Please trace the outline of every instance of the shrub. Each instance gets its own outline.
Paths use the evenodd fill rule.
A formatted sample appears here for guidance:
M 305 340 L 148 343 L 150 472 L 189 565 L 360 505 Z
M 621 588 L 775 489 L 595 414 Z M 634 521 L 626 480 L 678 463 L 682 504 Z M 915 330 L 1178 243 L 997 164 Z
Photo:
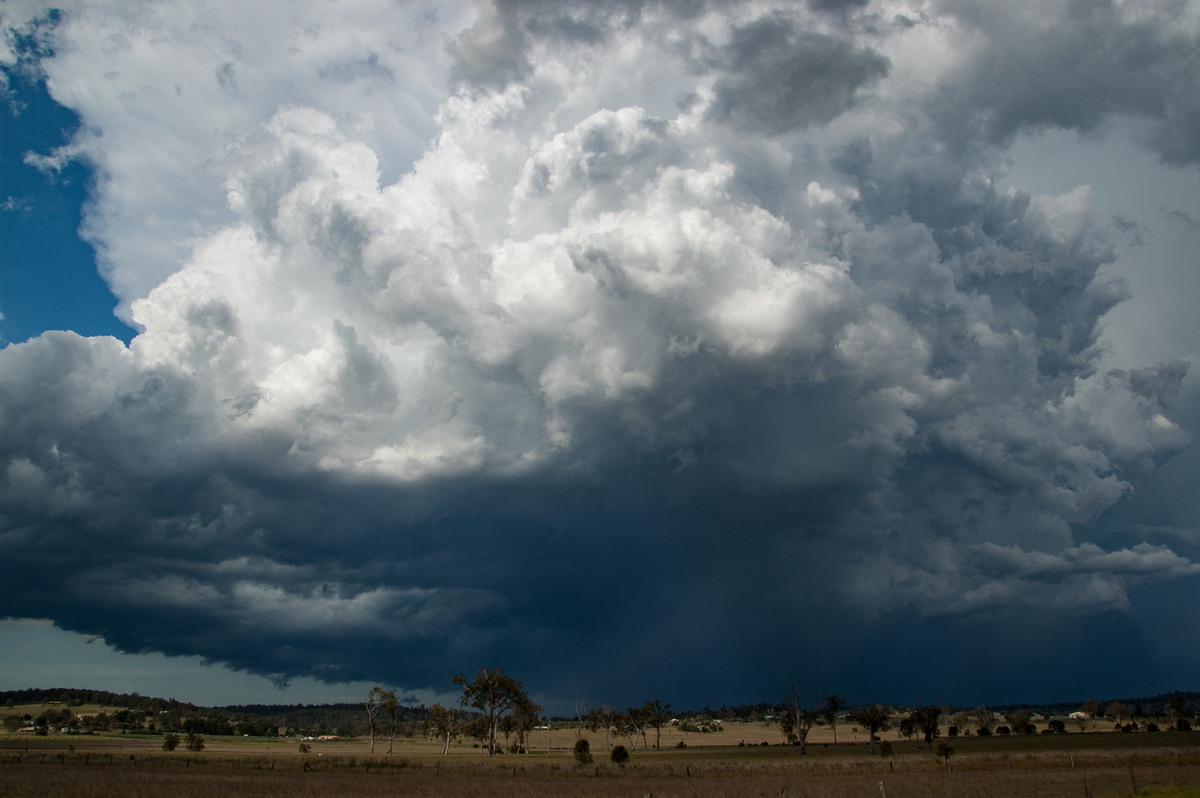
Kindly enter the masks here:
M 188 733 L 186 744 L 187 750 L 195 752 L 203 751 L 205 747 L 205 743 L 204 738 L 193 733 Z
M 590 749 L 590 744 L 588 740 L 584 738 L 580 738 L 574 745 L 574 758 L 579 765 L 586 765 L 591 763 L 593 759 Z
M 163 736 L 162 751 L 173 751 L 178 747 L 180 740 L 178 734 L 170 733 Z
M 311 752 L 311 746 L 307 743 L 299 743 L 299 752 L 306 754 Z
M 998 735 L 1005 736 L 1009 735 L 1011 731 L 1010 727 L 1005 725 L 1001 725 L 996 728 L 995 733 Z
M 629 760 L 630 756 L 629 751 L 622 745 L 616 745 L 612 750 L 610 756 L 611 761 L 619 765 L 623 764 Z
M 889 757 L 893 756 L 893 746 L 891 742 L 887 740 L 884 740 L 879 743 L 879 753 L 881 757 Z
M 959 729 L 957 725 L 950 725 L 947 731 L 948 737 L 955 737 L 959 736 Z

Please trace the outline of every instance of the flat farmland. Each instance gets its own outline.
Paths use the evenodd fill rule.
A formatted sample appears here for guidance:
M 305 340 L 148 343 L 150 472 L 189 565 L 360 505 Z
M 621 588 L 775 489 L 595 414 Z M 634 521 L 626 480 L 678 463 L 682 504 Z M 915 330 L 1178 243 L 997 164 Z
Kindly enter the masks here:
M 396 741 L 393 754 L 387 755 L 388 742 L 378 741 L 373 755 L 366 740 L 311 742 L 311 753 L 300 753 L 299 741 L 209 737 L 204 752 L 161 752 L 161 738 L 133 735 L 0 738 L 0 796 L 59 796 L 145 798 L 204 796 L 411 796 L 525 798 L 532 796 L 578 796 L 585 798 L 708 796 L 832 797 L 1021 796 L 1094 798 L 1143 794 L 1200 797 L 1200 733 L 1119 734 L 1106 732 L 1014 738 L 954 738 L 950 771 L 923 743 L 897 741 L 892 758 L 869 754 L 866 745 L 844 742 L 810 745 L 807 756 L 788 746 L 727 744 L 667 747 L 668 740 L 729 735 L 729 729 L 719 734 L 664 736 L 662 751 L 637 750 L 623 767 L 609 763 L 602 740 L 590 734 L 595 763 L 577 766 L 566 744 L 575 742 L 574 731 L 552 731 L 550 752 L 535 746 L 529 754 L 489 757 L 470 747 L 457 747 L 444 756 L 433 742 Z

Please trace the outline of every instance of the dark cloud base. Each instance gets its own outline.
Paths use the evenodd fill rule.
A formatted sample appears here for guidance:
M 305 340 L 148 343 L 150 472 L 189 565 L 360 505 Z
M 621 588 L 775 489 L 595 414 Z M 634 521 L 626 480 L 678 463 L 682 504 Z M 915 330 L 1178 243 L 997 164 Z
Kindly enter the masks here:
M 1018 133 L 1050 126 L 1093 132 L 1117 114 L 1146 123 L 1148 147 L 1179 163 L 1195 100 L 1173 85 L 1130 75 L 1134 62 L 1185 72 L 1194 66 L 1177 20 L 1055 6 L 1030 36 L 1015 14 L 951 2 L 936 20 L 857 1 L 717 8 L 699 4 L 485 4 L 437 50 L 448 85 L 428 150 L 402 170 L 385 142 L 405 141 L 423 122 L 399 131 L 321 106 L 358 88 L 410 108 L 399 47 L 339 54 L 313 66 L 312 99 L 253 107 L 251 129 L 204 146 L 228 207 L 203 212 L 178 269 L 125 301 L 142 331 L 131 343 L 52 332 L 0 352 L 0 615 L 48 619 L 126 650 L 196 655 L 257 674 L 440 689 L 457 672 L 501 664 L 549 700 L 631 703 L 656 695 L 681 705 L 775 699 L 786 683 L 866 700 L 1016 701 L 1171 689 L 1200 662 L 1200 648 L 1177 637 L 1200 574 L 1195 527 L 1169 497 L 1160 512 L 1136 490 L 1159 467 L 1179 486 L 1196 407 L 1184 361 L 1106 371 L 1104 317 L 1129 294 L 1109 273 L 1123 234 L 1090 215 L 1083 190 L 1042 197 L 1004 188 L 1004 149 Z M 253 92 L 261 74 L 225 53 L 204 73 L 224 109 Z M 1121 47 L 1088 68 L 1054 70 L 1057 41 L 1096 35 Z M 115 170 L 97 185 L 92 234 L 116 238 L 123 193 Z M 57 34 L 85 46 L 87 31 L 111 19 L 68 16 Z M 116 262 L 113 282 L 145 280 L 149 265 Z M 99 164 L 118 140 L 77 134 Z M 145 252 L 175 249 L 148 233 Z

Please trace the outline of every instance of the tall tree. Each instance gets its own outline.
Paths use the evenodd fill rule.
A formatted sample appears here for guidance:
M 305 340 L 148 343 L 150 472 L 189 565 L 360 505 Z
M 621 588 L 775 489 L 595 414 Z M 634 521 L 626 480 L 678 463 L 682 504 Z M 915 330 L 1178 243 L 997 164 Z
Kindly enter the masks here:
M 833 733 L 833 739 L 835 745 L 837 743 L 836 726 L 838 712 L 846 706 L 846 700 L 836 694 L 829 694 L 822 699 L 821 708 L 821 714 L 824 719 L 830 726 Z
M 669 712 L 671 707 L 670 703 L 655 699 L 644 704 L 641 711 L 647 719 L 649 725 L 656 729 L 656 739 L 655 750 L 660 749 L 661 735 L 661 730 L 669 718 Z
M 939 734 L 939 722 L 942 711 L 942 706 L 930 704 L 924 704 L 917 707 L 911 712 L 909 717 L 915 729 L 921 732 L 928 746 L 932 747 L 933 741 Z
M 581 698 L 576 700 L 575 704 L 577 719 L 577 741 L 581 739 L 585 723 L 589 717 L 584 699 Z
M 1165 704 L 1165 708 L 1172 719 L 1174 727 L 1177 731 L 1184 731 L 1190 724 L 1187 723 L 1186 717 L 1188 713 L 1188 702 L 1186 697 L 1183 693 L 1177 692 L 1170 697 Z
M 636 738 L 641 735 L 645 742 L 645 731 L 649 722 L 643 708 L 630 707 L 625 712 L 616 714 L 614 721 L 614 727 L 618 733 L 627 738 L 630 743 L 630 750 L 636 750 Z
M 602 705 L 589 712 L 588 719 L 589 730 L 596 731 L 604 730 L 606 751 L 611 752 L 610 734 L 620 713 L 608 705 Z
M 987 736 L 992 733 L 992 729 L 995 723 L 995 717 L 992 711 L 983 706 L 979 706 L 971 712 L 972 721 L 976 727 L 978 733 L 982 736 Z
M 394 739 L 397 722 L 398 706 L 398 699 L 395 691 L 392 690 L 382 691 L 381 707 L 388 721 L 389 741 L 388 756 L 392 755 L 394 748 Z
M 1027 709 L 1019 709 L 1005 715 L 1006 720 L 1010 726 L 1014 734 L 1023 735 L 1029 733 L 1029 728 L 1031 724 L 1032 712 Z
M 878 733 L 891 727 L 889 712 L 879 704 L 875 704 L 857 708 L 848 715 L 851 720 L 864 728 L 868 733 L 871 753 L 875 753 L 878 740 Z
M 790 727 L 790 731 L 784 730 L 785 735 L 791 743 L 800 747 L 802 755 L 807 753 L 807 738 L 812 728 L 821 717 L 820 703 L 808 708 L 802 706 L 796 686 L 790 685 L 791 693 L 787 700 L 787 711 L 785 715 L 786 720 L 781 719 L 781 724 L 785 723 Z
M 457 710 L 435 703 L 428 709 L 428 721 L 431 729 L 443 742 L 443 754 L 448 754 L 451 740 L 459 734 L 462 720 Z
M 377 717 L 386 699 L 388 692 L 377 686 L 369 691 L 364 703 L 367 715 L 370 738 L 370 753 L 375 753 L 375 740 L 377 725 Z
M 512 721 L 517 740 L 518 751 L 524 754 L 528 749 L 530 732 L 538 725 L 539 717 L 542 707 L 534 702 L 526 695 L 522 694 L 514 703 L 512 710 L 508 716 Z
M 497 752 L 496 743 L 496 734 L 499 721 L 522 702 L 530 702 L 524 691 L 521 682 L 506 674 L 503 668 L 490 669 L 481 668 L 474 679 L 469 680 L 462 674 L 455 675 L 452 682 L 463 689 L 459 705 L 473 707 L 481 713 L 486 719 L 488 730 L 488 754 L 493 755 Z

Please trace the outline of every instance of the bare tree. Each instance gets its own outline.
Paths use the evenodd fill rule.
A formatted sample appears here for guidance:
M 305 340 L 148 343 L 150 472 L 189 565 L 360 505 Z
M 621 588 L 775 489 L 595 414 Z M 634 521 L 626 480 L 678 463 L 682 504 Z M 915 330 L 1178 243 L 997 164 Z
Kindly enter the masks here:
M 796 686 L 790 685 L 791 694 L 787 701 L 787 711 L 781 719 L 781 725 L 786 724 L 791 730 L 785 729 L 784 733 L 789 742 L 800 747 L 802 754 L 806 754 L 807 737 L 812 728 L 822 716 L 819 703 L 808 709 L 801 705 Z
M 585 701 L 581 698 L 576 700 L 575 705 L 577 717 L 577 741 L 582 739 L 582 734 L 585 723 L 588 717 Z
M 469 681 L 463 674 L 456 675 L 451 682 L 463 688 L 463 694 L 460 698 L 460 706 L 470 706 L 481 712 L 486 719 L 488 728 L 488 755 L 497 754 L 496 735 L 499 720 L 524 702 L 531 703 L 524 691 L 521 682 L 506 674 L 503 668 L 490 669 L 481 668 L 474 679 Z
M 377 724 L 376 718 L 386 699 L 388 692 L 377 686 L 369 691 L 364 703 L 367 714 L 370 738 L 370 753 L 375 753 L 375 739 Z

